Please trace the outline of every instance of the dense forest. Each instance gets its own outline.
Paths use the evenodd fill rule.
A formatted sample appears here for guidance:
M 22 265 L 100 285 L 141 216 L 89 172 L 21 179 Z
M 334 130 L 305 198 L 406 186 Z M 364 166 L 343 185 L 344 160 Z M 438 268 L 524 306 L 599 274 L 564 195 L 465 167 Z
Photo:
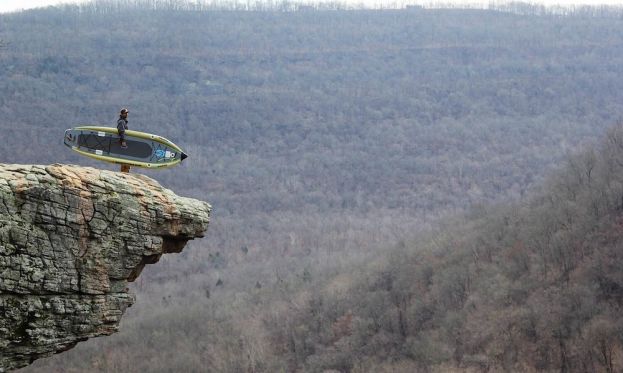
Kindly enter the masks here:
M 215 207 L 208 235 L 179 254 L 147 267 L 133 287 L 138 301 L 128 312 L 117 335 L 83 342 L 71 351 L 37 362 L 23 371 L 405 372 L 422 371 L 620 371 L 623 367 L 622 275 L 620 245 L 623 148 L 623 91 L 623 20 L 621 8 L 546 8 L 524 4 L 488 9 L 349 9 L 338 4 L 307 6 L 284 3 L 206 4 L 178 1 L 96 1 L 83 5 L 68 5 L 0 15 L 0 128 L 3 133 L 0 154 L 2 163 L 69 163 L 116 169 L 81 158 L 61 144 L 64 129 L 83 124 L 114 125 L 120 107 L 130 108 L 130 128 L 163 135 L 181 146 L 190 156 L 181 167 L 163 171 L 141 171 L 179 194 L 209 201 Z

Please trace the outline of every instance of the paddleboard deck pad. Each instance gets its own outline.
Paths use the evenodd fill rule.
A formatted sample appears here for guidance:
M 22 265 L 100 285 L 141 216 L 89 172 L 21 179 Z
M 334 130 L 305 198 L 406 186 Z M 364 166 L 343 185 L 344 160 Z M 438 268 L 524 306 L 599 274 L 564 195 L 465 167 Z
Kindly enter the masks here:
M 109 162 L 147 168 L 158 168 L 174 166 L 184 160 L 187 156 L 180 148 L 169 140 L 160 136 L 147 133 L 129 130 L 125 131 L 126 148 L 121 147 L 120 139 L 116 128 L 92 126 L 84 126 L 65 130 L 64 144 L 80 154 L 96 159 Z

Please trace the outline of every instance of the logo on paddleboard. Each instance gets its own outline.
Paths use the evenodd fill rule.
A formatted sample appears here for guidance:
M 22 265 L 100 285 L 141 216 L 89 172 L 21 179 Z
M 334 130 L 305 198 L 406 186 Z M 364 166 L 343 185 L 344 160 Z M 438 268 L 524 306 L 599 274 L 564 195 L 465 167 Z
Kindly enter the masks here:
M 158 158 L 175 158 L 176 154 L 175 152 L 165 151 L 161 149 L 159 149 L 155 151 L 155 156 Z

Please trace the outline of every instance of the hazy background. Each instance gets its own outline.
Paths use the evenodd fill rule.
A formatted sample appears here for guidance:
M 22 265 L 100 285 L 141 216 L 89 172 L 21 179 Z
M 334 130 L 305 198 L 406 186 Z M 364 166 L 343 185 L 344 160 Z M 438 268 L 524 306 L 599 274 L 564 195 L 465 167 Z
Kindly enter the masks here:
M 82 343 L 69 352 L 37 362 L 25 371 L 93 371 L 344 372 L 533 370 L 616 371 L 621 369 L 623 282 L 620 248 L 622 137 L 616 126 L 623 114 L 623 21 L 621 8 L 548 8 L 522 3 L 482 9 L 418 9 L 364 10 L 333 2 L 304 7 L 291 3 L 208 3 L 125 0 L 28 11 L 0 16 L 0 128 L 3 132 L 0 153 L 3 163 L 67 163 L 113 169 L 118 167 L 83 158 L 61 145 L 64 129 L 83 124 L 114 124 L 120 107 L 130 108 L 130 128 L 163 135 L 177 143 L 191 156 L 181 166 L 165 171 L 143 171 L 180 195 L 208 200 L 214 208 L 208 236 L 146 268 L 132 288 L 138 300 L 123 319 L 119 334 Z M 40 135 L 42 131 L 59 136 L 57 142 Z

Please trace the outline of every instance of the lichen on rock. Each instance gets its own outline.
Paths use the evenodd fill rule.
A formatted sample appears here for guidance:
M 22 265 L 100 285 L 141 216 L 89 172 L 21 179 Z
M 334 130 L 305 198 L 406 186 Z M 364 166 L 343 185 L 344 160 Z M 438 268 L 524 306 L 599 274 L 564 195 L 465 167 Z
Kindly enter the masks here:
M 163 253 L 180 252 L 188 240 L 202 236 L 207 229 L 211 208 L 208 203 L 175 195 L 152 179 L 139 174 L 127 174 L 84 167 L 61 165 L 0 165 L 0 372 L 28 365 L 36 359 L 69 349 L 78 342 L 96 336 L 112 334 L 118 330 L 120 319 L 124 312 L 134 301 L 133 295 L 128 292 L 127 283 L 137 278 L 145 264 L 155 263 Z

